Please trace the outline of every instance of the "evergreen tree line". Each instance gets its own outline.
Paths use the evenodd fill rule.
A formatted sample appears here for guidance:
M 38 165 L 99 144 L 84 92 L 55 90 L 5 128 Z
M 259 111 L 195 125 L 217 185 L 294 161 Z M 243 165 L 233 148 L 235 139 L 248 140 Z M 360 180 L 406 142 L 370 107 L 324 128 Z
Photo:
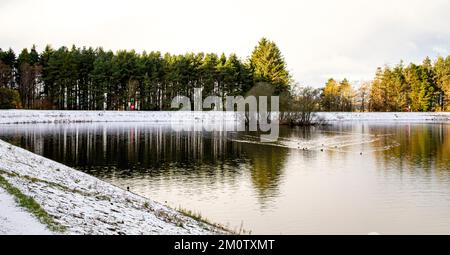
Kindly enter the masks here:
M 0 50 L 0 89 L 7 89 L 16 91 L 20 97 L 21 107 L 27 109 L 102 110 L 127 110 L 131 109 L 148 110 L 168 110 L 173 98 L 178 95 L 191 97 L 195 88 L 202 87 L 204 96 L 216 95 L 221 96 L 243 95 L 257 82 L 262 81 L 271 83 L 277 91 L 287 89 L 290 77 L 280 51 L 273 42 L 263 38 L 256 47 L 248 60 L 242 61 L 234 53 L 228 56 L 211 53 L 189 53 L 182 55 L 175 55 L 167 53 L 163 55 L 159 52 L 137 53 L 133 50 L 122 50 L 115 53 L 98 48 L 62 47 L 56 50 L 48 46 L 39 54 L 34 46 L 30 49 L 25 49 L 17 56 L 12 50 L 4 51 Z
M 321 110 L 326 111 L 362 111 L 385 112 L 397 112 L 408 111 L 419 112 L 442 111 L 450 111 L 450 56 L 446 57 L 439 57 L 434 61 L 427 57 L 420 65 L 412 63 L 405 67 L 402 61 L 397 65 L 393 67 L 387 66 L 377 69 L 374 80 L 361 84 L 359 88 L 355 89 L 350 86 L 347 80 L 337 81 L 331 78 L 322 90 L 320 101 Z
M 48 46 L 43 52 L 38 53 L 33 46 L 32 50 L 24 49 L 16 58 L 12 49 L 6 52 L 0 51 L 0 87 L 13 89 L 18 91 L 23 108 L 29 109 L 110 110 L 124 110 L 134 106 L 142 110 L 162 110 L 169 109 L 172 98 L 178 95 L 191 96 L 195 87 L 204 87 L 204 94 L 210 95 L 239 94 L 251 87 L 253 79 L 249 66 L 240 61 L 234 53 L 229 56 L 207 53 L 176 55 L 154 52 L 138 54 L 134 51 L 119 51 L 115 53 L 98 48 L 78 48 L 74 46 L 70 49 L 63 47 L 55 50 Z
M 259 41 L 248 59 L 242 61 L 234 53 L 228 56 L 211 53 L 189 53 L 181 55 L 163 54 L 159 52 L 141 53 L 123 50 L 115 52 L 92 48 L 64 47 L 55 50 L 48 45 L 40 54 L 34 46 L 30 49 L 23 49 L 18 56 L 11 50 L 4 51 L 0 49 L 0 108 L 51 109 L 86 110 L 127 110 L 131 109 L 144 110 L 169 110 L 172 99 L 178 95 L 192 97 L 194 88 L 202 87 L 204 97 L 212 95 L 225 96 L 245 95 L 252 92 L 251 88 L 258 82 L 265 82 L 271 85 L 276 94 L 288 95 L 296 89 L 289 89 L 293 83 L 282 54 L 275 43 L 264 38 Z M 411 64 L 404 66 L 403 62 L 393 67 L 378 68 L 373 81 L 363 83 L 357 88 L 353 88 L 348 80 L 339 81 L 332 79 L 328 80 L 324 87 L 315 93 L 318 111 L 424 111 L 450 111 L 450 56 L 446 58 L 440 57 L 433 61 L 427 57 L 421 65 Z M 282 97 L 289 100 L 291 109 L 298 109 L 293 104 L 301 104 L 295 96 Z

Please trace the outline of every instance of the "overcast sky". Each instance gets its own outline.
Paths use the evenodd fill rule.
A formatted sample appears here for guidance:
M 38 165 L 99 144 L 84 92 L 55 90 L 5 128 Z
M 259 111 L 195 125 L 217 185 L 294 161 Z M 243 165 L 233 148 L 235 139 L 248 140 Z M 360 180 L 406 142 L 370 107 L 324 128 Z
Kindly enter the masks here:
M 130 49 L 179 53 L 190 51 L 237 53 L 243 59 L 249 55 L 259 39 L 264 36 L 276 42 L 282 51 L 295 80 L 305 85 L 322 86 L 329 77 L 341 79 L 346 77 L 352 81 L 372 79 L 377 66 L 397 63 L 402 59 L 406 62 L 420 62 L 425 56 L 450 55 L 450 0 L 325 0 L 303 1 L 274 0 L 270 1 L 254 0 L 169 0 L 149 1 L 129 0 L 125 1 L 99 0 L 0 0 L 0 48 L 12 47 L 15 51 L 36 44 L 40 51 L 47 44 L 57 47 L 74 45 L 81 46 L 102 46 L 106 49 Z

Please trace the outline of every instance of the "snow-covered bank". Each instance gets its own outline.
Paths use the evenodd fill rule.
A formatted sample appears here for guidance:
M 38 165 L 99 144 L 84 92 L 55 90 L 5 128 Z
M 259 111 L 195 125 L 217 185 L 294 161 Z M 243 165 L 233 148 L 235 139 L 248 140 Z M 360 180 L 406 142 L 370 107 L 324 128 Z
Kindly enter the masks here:
M 233 112 L 208 112 L 164 111 L 50 111 L 28 110 L 0 110 L 0 124 L 42 123 L 63 123 L 86 122 L 146 122 L 165 123 L 178 122 L 201 121 L 232 121 L 236 120 L 236 114 Z
M 142 122 L 165 123 L 171 123 L 178 122 L 182 123 L 197 122 L 233 122 L 239 120 L 239 115 L 234 112 L 222 112 L 210 111 L 196 112 L 166 111 L 50 111 L 28 110 L 0 110 L 0 124 L 41 123 L 63 123 L 86 122 Z M 321 112 L 316 115 L 323 120 L 330 122 L 359 121 L 372 121 L 399 122 L 403 121 L 418 122 L 445 122 L 450 121 L 450 113 L 421 113 L 417 112 L 411 113 L 407 112 L 395 113 L 397 112 L 380 113 L 372 112 L 368 113 L 348 112 Z
M 393 122 L 446 122 L 450 121 L 450 112 L 363 112 L 365 113 L 357 112 L 321 112 L 316 114 L 317 116 L 329 122 L 352 121 L 360 121 Z
M 13 197 L 4 190 L 5 189 L 0 188 L 0 235 L 46 235 L 53 234 L 47 228 L 46 226 L 42 224 L 35 218 L 23 209 L 18 207 Z
M 41 206 L 55 221 L 66 229 L 65 234 L 208 234 L 219 233 L 219 230 L 207 224 L 197 221 L 163 205 L 121 189 L 110 184 L 66 166 L 14 146 L 0 140 L 0 175 L 23 193 L 37 201 Z M 1 190 L 0 195 L 1 204 L 0 209 L 0 229 L 4 229 L 4 234 L 19 233 L 23 230 L 21 220 L 17 220 L 22 209 L 11 207 L 11 199 Z M 41 233 L 42 226 L 34 223 L 25 227 L 31 232 Z

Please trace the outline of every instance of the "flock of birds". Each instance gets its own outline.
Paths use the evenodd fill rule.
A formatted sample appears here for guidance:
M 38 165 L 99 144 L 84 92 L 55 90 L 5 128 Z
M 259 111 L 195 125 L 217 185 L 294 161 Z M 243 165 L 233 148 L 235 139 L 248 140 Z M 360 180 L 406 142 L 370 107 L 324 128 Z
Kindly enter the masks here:
M 384 151 L 399 145 L 389 134 L 385 135 L 355 133 L 333 132 L 321 132 L 317 137 L 309 138 L 303 138 L 293 135 L 290 137 L 280 137 L 277 142 L 261 142 L 259 136 L 245 135 L 242 136 L 238 139 L 229 139 L 235 142 L 255 144 L 301 150 L 304 151 L 319 151 L 321 152 L 330 151 L 346 153 L 355 153 L 356 149 L 355 146 L 361 150 L 358 155 L 362 155 L 366 152 Z

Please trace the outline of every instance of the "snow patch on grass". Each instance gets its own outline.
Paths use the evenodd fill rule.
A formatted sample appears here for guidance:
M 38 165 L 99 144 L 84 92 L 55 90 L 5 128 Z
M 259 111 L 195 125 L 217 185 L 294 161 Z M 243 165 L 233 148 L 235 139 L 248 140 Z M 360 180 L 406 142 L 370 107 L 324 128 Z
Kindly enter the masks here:
M 0 169 L 0 187 L 2 188 L 14 197 L 19 206 L 25 209 L 38 219 L 41 223 L 46 225 L 49 229 L 55 232 L 63 232 L 65 229 L 53 220 L 53 218 L 48 215 L 46 211 L 42 209 L 42 208 L 33 198 L 22 193 L 20 190 L 13 186 L 5 179 L 4 174 L 8 176 L 10 174 L 7 172 L 5 172 Z
M 23 208 L 19 207 L 14 197 L 1 187 L 0 190 L 0 235 L 49 235 L 53 233 L 43 224 L 39 222 L 36 218 L 31 215 Z

